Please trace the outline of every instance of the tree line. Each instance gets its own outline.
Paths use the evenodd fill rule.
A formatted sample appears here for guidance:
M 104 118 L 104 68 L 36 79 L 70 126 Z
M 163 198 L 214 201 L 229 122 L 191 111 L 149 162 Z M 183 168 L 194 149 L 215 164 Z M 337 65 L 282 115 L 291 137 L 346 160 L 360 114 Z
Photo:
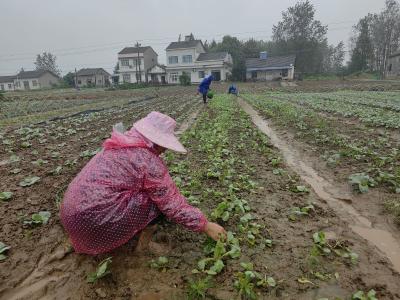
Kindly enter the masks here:
M 261 51 L 267 51 L 269 56 L 275 56 L 296 55 L 296 72 L 307 74 L 349 74 L 357 72 L 375 72 L 384 77 L 387 66 L 389 56 L 400 48 L 400 6 L 397 0 L 386 0 L 384 9 L 378 13 L 371 13 L 360 19 L 354 27 L 350 42 L 349 56 L 351 60 L 344 65 L 346 51 L 344 41 L 340 42 L 336 45 L 330 45 L 327 38 L 328 26 L 315 18 L 316 11 L 314 5 L 308 0 L 297 3 L 282 13 L 282 19 L 272 29 L 272 39 L 268 41 L 252 39 L 243 41 L 231 35 L 224 36 L 221 42 L 212 41 L 204 43 L 206 50 L 211 52 L 226 51 L 232 55 L 233 61 L 232 79 L 240 81 L 245 79 L 246 68 L 245 63 L 246 58 L 258 57 Z M 36 68 L 49 70 L 58 75 L 60 71 L 56 63 L 56 57 L 50 53 L 38 54 L 35 62 Z M 73 73 L 68 73 L 63 80 L 68 87 L 73 85 Z

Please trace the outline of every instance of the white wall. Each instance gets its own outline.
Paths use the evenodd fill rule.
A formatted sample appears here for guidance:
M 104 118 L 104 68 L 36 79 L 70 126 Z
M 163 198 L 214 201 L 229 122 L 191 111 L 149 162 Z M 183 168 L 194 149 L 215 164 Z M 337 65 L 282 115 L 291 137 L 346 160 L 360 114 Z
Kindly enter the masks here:
M 5 83 L 0 83 L 0 90 L 5 91 L 14 91 L 14 83 L 12 82 L 3 82 Z
M 119 83 L 121 84 L 125 82 L 123 79 L 123 75 L 126 74 L 130 74 L 130 79 L 129 83 L 137 83 L 136 76 L 136 71 L 122 72 L 120 70 L 119 77 Z M 146 78 L 145 73 L 142 69 L 141 75 L 142 83 L 146 83 Z
M 197 58 L 196 54 L 196 50 L 194 48 L 192 49 L 185 49 L 169 50 L 165 51 L 167 52 L 166 64 L 167 62 L 167 67 L 181 67 L 194 66 L 195 61 Z M 192 55 L 192 63 L 183 63 L 183 56 L 186 55 Z M 178 56 L 178 63 L 176 64 L 170 64 L 169 61 L 169 57 L 172 56 Z
M 15 81 L 14 79 L 15 90 L 26 90 L 24 84 L 24 82 L 28 82 L 29 89 L 33 90 L 38 89 L 42 88 L 41 87 L 38 79 L 16 79 Z M 34 82 L 35 80 L 37 84 L 34 87 Z M 19 87 L 18 85 L 19 83 Z

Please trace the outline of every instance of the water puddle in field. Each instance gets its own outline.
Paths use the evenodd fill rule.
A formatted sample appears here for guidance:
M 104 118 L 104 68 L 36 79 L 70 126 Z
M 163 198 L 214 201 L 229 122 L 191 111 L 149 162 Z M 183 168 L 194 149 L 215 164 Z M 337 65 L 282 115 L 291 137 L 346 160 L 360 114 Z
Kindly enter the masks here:
M 386 230 L 374 228 L 371 221 L 367 218 L 361 215 L 354 207 L 342 200 L 349 200 L 349 195 L 341 195 L 342 192 L 337 189 L 325 179 L 318 175 L 316 170 L 301 160 L 300 156 L 286 141 L 282 140 L 261 116 L 248 103 L 240 98 L 238 101 L 243 110 L 250 116 L 254 124 L 264 133 L 269 137 L 272 144 L 280 150 L 286 162 L 295 172 L 299 174 L 301 178 L 311 186 L 315 192 L 321 199 L 325 200 L 330 207 L 335 210 L 338 215 L 348 221 L 352 230 L 359 235 L 374 245 L 385 254 L 387 258 L 391 261 L 395 269 L 400 273 L 400 244 L 392 234 Z

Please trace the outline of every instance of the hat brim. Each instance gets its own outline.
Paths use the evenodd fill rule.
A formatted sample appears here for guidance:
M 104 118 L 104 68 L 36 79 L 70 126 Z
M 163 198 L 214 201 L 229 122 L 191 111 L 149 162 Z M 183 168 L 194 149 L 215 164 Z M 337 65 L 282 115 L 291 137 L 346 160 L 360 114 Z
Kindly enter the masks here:
M 168 134 L 160 133 L 160 131 L 148 124 L 144 125 L 139 121 L 132 126 L 141 134 L 152 142 L 158 145 L 176 152 L 181 153 L 187 153 L 187 151 L 182 144 L 181 144 L 176 136 L 172 134 Z

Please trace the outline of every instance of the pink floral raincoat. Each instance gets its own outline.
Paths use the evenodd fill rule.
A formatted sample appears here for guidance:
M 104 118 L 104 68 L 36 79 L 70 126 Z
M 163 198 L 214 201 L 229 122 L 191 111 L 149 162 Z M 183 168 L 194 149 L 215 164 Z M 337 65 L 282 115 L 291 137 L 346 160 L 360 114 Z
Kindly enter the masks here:
M 71 183 L 68 188 L 61 206 L 61 221 L 68 234 L 76 252 L 94 255 L 110 251 L 122 245 L 143 229 L 160 214 L 164 214 L 168 218 L 194 231 L 200 232 L 204 230 L 207 220 L 200 210 L 189 205 L 186 200 L 180 193 L 169 174 L 167 167 L 162 160 L 153 150 L 153 144 L 134 129 L 124 134 L 114 131 L 110 139 L 106 140 L 104 144 L 104 149 L 91 159 Z

